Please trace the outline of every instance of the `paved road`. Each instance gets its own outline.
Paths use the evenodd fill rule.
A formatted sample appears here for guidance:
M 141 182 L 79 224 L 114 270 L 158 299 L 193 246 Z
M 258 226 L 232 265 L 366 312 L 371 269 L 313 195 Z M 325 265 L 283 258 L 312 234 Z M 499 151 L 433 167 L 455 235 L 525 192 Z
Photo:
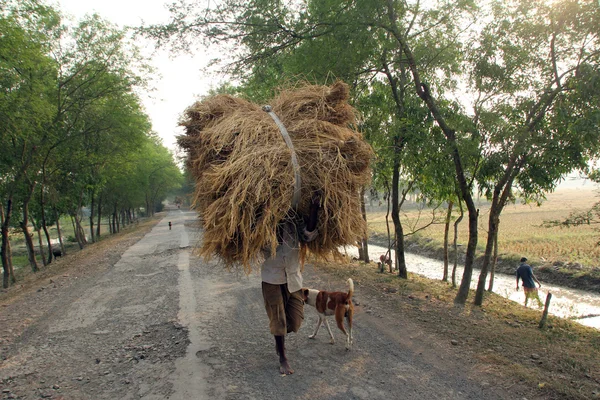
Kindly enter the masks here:
M 315 341 L 307 339 L 317 320 L 316 312 L 307 306 L 305 324 L 298 335 L 290 335 L 287 344 L 288 355 L 296 373 L 291 376 L 279 376 L 273 338 L 269 335 L 258 275 L 248 277 L 227 271 L 215 262 L 206 263 L 193 255 L 193 247 L 201 235 L 193 212 L 172 210 L 144 237 L 126 250 L 115 264 L 54 289 L 51 296 L 46 294 L 44 311 L 34 317 L 26 330 L 4 351 L 0 374 L 4 398 L 24 398 L 105 399 L 476 399 L 515 398 L 515 394 L 493 384 L 487 375 L 483 375 L 474 361 L 455 361 L 457 348 L 419 331 L 410 321 L 378 304 L 377 295 L 357 288 L 356 299 L 360 302 L 355 319 L 355 347 L 351 352 L 345 351 L 341 333 L 334 329 L 338 343 L 332 346 L 323 328 Z M 344 284 L 307 266 L 305 276 L 306 286 L 343 290 Z

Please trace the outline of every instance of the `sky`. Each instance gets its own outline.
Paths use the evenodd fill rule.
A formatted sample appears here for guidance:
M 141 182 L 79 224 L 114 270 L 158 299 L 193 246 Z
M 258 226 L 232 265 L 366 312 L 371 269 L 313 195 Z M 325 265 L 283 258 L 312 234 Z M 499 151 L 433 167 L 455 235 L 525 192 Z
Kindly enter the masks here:
M 183 132 L 177 125 L 180 116 L 187 107 L 193 104 L 198 97 L 206 94 L 217 81 L 217 77 L 204 75 L 201 70 L 207 64 L 211 57 L 205 52 L 199 52 L 195 55 L 171 55 L 165 50 L 161 50 L 152 55 L 151 64 L 155 67 L 157 75 L 150 85 L 154 90 L 150 92 L 142 92 L 140 96 L 147 113 L 150 117 L 153 125 L 153 129 L 163 140 L 163 144 L 174 152 L 178 151 L 175 137 Z M 76 21 L 88 14 L 96 13 L 105 19 L 119 26 L 137 26 L 144 22 L 148 24 L 164 22 L 168 21 L 169 13 L 164 6 L 172 0 L 54 0 L 54 4 L 65 14 L 71 17 Z M 140 39 L 138 45 L 147 50 L 148 55 L 155 50 L 150 42 Z

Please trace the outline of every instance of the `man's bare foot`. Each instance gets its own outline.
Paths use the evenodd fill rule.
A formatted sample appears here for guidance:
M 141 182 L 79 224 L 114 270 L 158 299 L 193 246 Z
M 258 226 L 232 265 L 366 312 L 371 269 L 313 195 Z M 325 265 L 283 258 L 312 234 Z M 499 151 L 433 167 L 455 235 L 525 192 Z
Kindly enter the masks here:
M 282 360 L 284 361 L 280 361 L 280 373 L 284 375 L 290 375 L 294 373 L 293 368 L 292 370 L 287 360 Z

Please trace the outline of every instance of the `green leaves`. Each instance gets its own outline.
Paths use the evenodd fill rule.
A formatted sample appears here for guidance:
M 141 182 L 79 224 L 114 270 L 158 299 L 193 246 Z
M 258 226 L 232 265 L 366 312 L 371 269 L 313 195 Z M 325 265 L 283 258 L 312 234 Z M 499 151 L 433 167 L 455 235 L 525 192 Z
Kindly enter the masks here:
M 126 41 L 124 32 L 94 14 L 73 26 L 62 25 L 61 14 L 37 0 L 4 1 L 0 13 L 0 128 L 0 177 L 0 196 L 3 202 L 10 198 L 18 205 L 21 188 L 26 181 L 29 185 L 40 185 L 48 192 L 50 201 L 64 209 L 80 204 L 81 191 L 93 189 L 97 192 L 108 186 L 112 179 L 119 179 L 119 174 L 136 167 L 126 168 L 132 161 L 143 165 L 148 157 L 156 157 L 171 174 L 165 187 L 177 185 L 180 173 L 171 155 L 153 136 L 149 118 L 145 114 L 134 90 L 145 83 L 145 78 L 137 74 L 146 70 L 143 59 L 132 45 Z M 146 176 L 140 184 L 148 188 L 157 182 Z M 142 194 L 131 204 L 144 205 L 146 200 Z M 126 193 L 131 186 L 123 185 L 120 189 Z M 123 192 L 114 196 L 127 197 Z M 152 151 L 140 152 L 143 147 Z

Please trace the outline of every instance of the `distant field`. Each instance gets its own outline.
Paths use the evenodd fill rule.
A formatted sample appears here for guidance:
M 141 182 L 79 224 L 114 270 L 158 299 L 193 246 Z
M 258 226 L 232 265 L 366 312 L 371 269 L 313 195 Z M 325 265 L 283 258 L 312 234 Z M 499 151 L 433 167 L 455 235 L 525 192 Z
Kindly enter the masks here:
M 499 239 L 499 255 L 512 258 L 526 256 L 533 262 L 547 262 L 560 261 L 573 263 L 577 262 L 589 267 L 600 267 L 600 248 L 597 244 L 600 239 L 600 233 L 597 226 L 583 226 L 572 228 L 546 228 L 541 225 L 547 220 L 560 220 L 566 218 L 571 212 L 587 210 L 600 199 L 598 191 L 591 188 L 565 189 L 548 195 L 547 200 L 540 206 L 533 204 L 527 205 L 519 203 L 508 205 L 501 215 Z M 435 224 L 414 235 L 415 239 L 420 242 L 426 239 L 432 240 L 429 246 L 440 246 L 443 242 L 444 224 Z M 483 253 L 487 236 L 487 225 L 489 214 L 489 205 L 485 202 L 480 202 L 478 206 L 480 210 L 479 227 L 478 256 Z M 414 208 L 402 214 L 402 221 L 405 226 L 415 225 L 415 229 L 422 226 L 432 211 L 423 209 L 419 221 L 419 211 Z M 375 210 L 368 213 L 369 231 L 386 234 L 385 211 Z M 466 246 L 468 235 L 467 217 L 465 209 L 465 216 L 459 227 L 459 244 Z M 446 210 L 439 209 L 439 216 L 443 219 Z M 453 221 L 458 215 L 458 210 L 453 211 Z M 405 232 L 412 230 L 405 227 Z

